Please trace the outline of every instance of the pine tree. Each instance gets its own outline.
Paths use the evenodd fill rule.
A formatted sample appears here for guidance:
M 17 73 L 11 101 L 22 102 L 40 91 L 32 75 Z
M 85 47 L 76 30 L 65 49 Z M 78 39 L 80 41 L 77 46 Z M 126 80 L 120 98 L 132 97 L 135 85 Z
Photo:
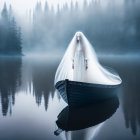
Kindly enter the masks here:
M 15 19 L 13 16 L 12 12 L 12 8 L 10 5 L 9 9 L 9 13 L 7 9 L 6 3 L 5 3 L 2 11 L 1 14 L 0 31 L 1 29 L 0 36 L 0 54 L 3 55 L 21 55 L 22 53 L 22 47 L 21 36 L 21 32 L 20 28 L 17 27 Z

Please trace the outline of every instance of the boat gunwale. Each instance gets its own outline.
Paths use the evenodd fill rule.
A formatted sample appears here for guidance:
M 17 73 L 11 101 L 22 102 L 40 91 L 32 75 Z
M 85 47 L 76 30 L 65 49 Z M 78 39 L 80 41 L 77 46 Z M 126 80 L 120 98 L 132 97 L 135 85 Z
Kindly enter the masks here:
M 75 85 L 82 86 L 90 87 L 101 88 L 115 88 L 121 85 L 121 83 L 116 85 L 109 85 L 99 84 L 89 83 L 76 81 L 72 81 L 67 79 L 59 81 L 55 84 L 55 88 L 57 88 L 57 90 L 60 85 L 64 85 L 67 80 L 68 84 L 74 85 L 73 84 Z

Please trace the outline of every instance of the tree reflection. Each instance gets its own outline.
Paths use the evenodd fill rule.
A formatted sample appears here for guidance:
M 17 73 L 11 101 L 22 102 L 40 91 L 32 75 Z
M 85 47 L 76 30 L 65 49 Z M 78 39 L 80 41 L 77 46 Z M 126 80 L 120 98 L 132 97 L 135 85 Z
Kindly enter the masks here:
M 12 105 L 16 104 L 15 103 L 15 95 L 17 91 L 17 87 L 20 91 L 27 91 L 28 87 L 29 88 L 29 92 L 33 94 L 36 100 L 36 102 L 38 106 L 41 104 L 42 100 L 44 100 L 45 109 L 47 110 L 48 106 L 49 97 L 54 97 L 54 77 L 56 69 L 56 67 L 57 67 L 55 62 L 49 61 L 45 59 L 41 59 L 37 58 L 33 59 L 32 58 L 28 59 L 23 59 L 28 61 L 23 61 L 22 68 L 22 75 L 21 72 L 21 65 L 22 61 L 21 58 L 17 57 L 12 58 L 10 57 L 1 57 L 0 60 L 0 96 L 2 109 L 2 113 L 5 117 L 9 111 L 10 115 L 12 112 Z M 22 82 L 21 79 L 21 74 L 22 76 Z
M 125 58 L 121 57 L 118 59 L 112 59 L 107 61 L 107 63 L 111 64 L 113 68 L 115 68 L 119 73 L 121 77 L 123 82 L 122 83 L 122 93 L 120 96 L 122 102 L 122 106 L 125 120 L 125 124 L 127 128 L 131 128 L 133 134 L 136 135 L 138 127 L 140 127 L 140 93 L 139 95 L 140 88 L 139 84 L 140 74 L 140 67 L 139 58 L 135 58 L 131 57 Z
M 137 127 L 139 126 L 140 128 L 140 95 L 139 93 L 140 89 L 139 85 L 140 73 L 139 74 L 140 69 L 140 65 L 138 62 L 137 64 L 133 62 L 129 62 L 128 66 L 124 66 L 126 67 L 124 68 L 128 70 L 127 73 L 125 72 L 124 80 L 123 91 L 122 100 L 123 98 L 123 107 L 124 115 L 126 123 L 126 127 L 128 128 L 131 127 L 133 134 L 136 135 L 137 131 Z
M 43 97 L 44 99 L 45 108 L 47 111 L 49 98 L 51 95 L 53 99 L 54 93 L 54 78 L 55 72 L 57 67 L 55 62 L 53 61 L 48 60 L 43 58 L 30 58 L 26 61 L 25 59 L 23 66 L 23 72 L 22 77 L 25 78 L 26 76 L 26 81 L 24 78 L 22 82 L 23 82 L 22 86 L 23 90 L 27 90 L 28 87 L 30 89 L 30 93 L 33 93 L 34 97 L 35 95 L 36 102 L 38 106 L 41 104 L 42 100 Z
M 45 106 L 46 111 L 48 107 L 48 103 L 49 97 L 51 94 L 53 98 L 53 96 L 54 91 L 53 93 L 52 91 L 54 90 L 53 86 L 54 88 L 54 78 L 55 70 L 57 70 L 53 67 L 57 67 L 52 65 L 54 64 L 48 63 L 50 64 L 46 64 L 46 61 L 42 61 L 44 62 L 41 62 L 34 64 L 32 68 L 33 68 L 32 75 L 33 92 L 33 95 L 34 93 L 36 100 L 36 102 L 39 106 L 41 103 L 42 96 L 44 98 Z
M 15 58 L 8 57 L 6 58 L 0 58 L 0 92 L 2 111 L 3 115 L 6 116 L 9 110 L 10 115 L 12 112 L 12 105 L 16 104 L 15 103 L 15 95 L 17 87 L 21 84 L 21 58 L 13 57 Z

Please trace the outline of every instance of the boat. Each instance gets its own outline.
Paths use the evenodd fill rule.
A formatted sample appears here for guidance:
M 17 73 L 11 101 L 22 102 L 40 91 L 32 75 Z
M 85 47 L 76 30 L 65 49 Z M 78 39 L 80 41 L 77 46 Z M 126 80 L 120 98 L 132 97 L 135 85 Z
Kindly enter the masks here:
M 87 83 L 83 82 L 71 81 L 67 79 L 66 80 L 62 80 L 56 83 L 55 88 L 57 89 L 64 100 L 69 106 L 71 108 L 73 108 L 86 105 L 97 102 L 105 100 L 113 97 L 116 96 L 120 89 L 120 84 L 116 85 L 107 85 L 97 84 Z
M 82 32 L 77 32 L 74 36 L 67 49 L 57 69 L 55 76 L 54 84 L 56 89 L 57 89 L 64 100 L 68 104 L 70 108 L 77 107 L 89 104 L 98 101 L 102 101 L 113 97 L 117 94 L 122 81 L 119 75 L 111 68 L 104 66 L 100 64 L 96 55 L 96 53 L 93 47 L 87 39 Z
M 113 98 L 106 100 L 102 102 L 99 102 L 93 103 L 89 105 L 81 107 L 70 109 L 69 106 L 65 107 L 59 114 L 57 118 L 59 119 L 56 122 L 58 128 L 54 133 L 55 135 L 59 135 L 62 131 L 70 131 L 81 130 L 94 126 L 98 126 L 96 125 L 100 124 L 111 117 L 116 111 L 119 106 L 119 101 L 117 96 L 114 96 Z

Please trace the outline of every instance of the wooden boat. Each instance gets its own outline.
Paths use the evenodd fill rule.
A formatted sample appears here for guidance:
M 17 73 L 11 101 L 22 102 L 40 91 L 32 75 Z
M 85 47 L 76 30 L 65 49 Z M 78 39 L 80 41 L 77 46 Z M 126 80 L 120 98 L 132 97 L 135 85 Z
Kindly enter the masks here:
M 59 135 L 62 131 L 70 131 L 79 130 L 91 127 L 92 126 L 94 126 L 103 122 L 107 119 L 111 117 L 116 111 L 119 106 L 119 101 L 117 96 L 116 96 L 112 98 L 101 102 L 97 102 L 89 105 L 87 106 L 76 108 L 70 110 L 68 106 L 63 109 L 59 114 L 57 118 L 59 119 L 56 122 L 58 128 L 54 133 L 55 135 Z
M 55 87 L 59 92 L 62 97 L 67 104 L 68 102 L 69 107 L 71 108 L 81 106 L 92 103 L 98 101 L 100 101 L 108 99 L 114 97 L 118 92 L 120 85 L 106 85 L 96 84 L 86 83 L 82 82 L 70 81 L 67 79 L 65 80 L 63 80 L 56 83 Z

